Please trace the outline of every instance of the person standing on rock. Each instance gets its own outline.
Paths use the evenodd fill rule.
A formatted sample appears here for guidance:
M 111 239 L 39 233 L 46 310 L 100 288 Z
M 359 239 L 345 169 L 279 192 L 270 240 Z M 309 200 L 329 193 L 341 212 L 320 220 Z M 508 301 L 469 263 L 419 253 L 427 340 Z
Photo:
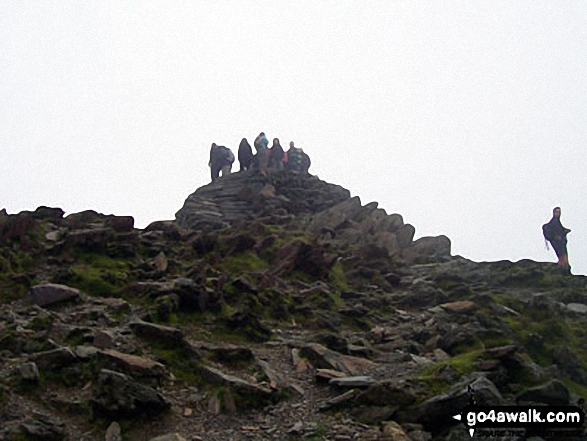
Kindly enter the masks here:
M 232 164 L 235 158 L 233 154 L 230 149 L 224 146 L 219 146 L 214 143 L 211 145 L 209 166 L 211 170 L 211 176 L 212 182 L 219 178 L 219 175 L 222 170 L 222 176 L 230 175 Z
M 240 165 L 240 171 L 246 170 L 250 170 L 253 160 L 253 156 L 252 149 L 246 138 L 243 138 L 239 145 L 238 154 L 238 158 Z
M 562 226 L 560 219 L 561 215 L 561 208 L 556 206 L 553 210 L 553 217 L 548 223 L 543 225 L 543 233 L 545 238 L 552 246 L 558 258 L 557 264 L 566 268 L 570 268 L 568 257 L 567 244 L 567 235 L 571 230 Z
M 302 167 L 302 150 L 296 147 L 295 146 L 293 141 L 291 141 L 289 150 L 287 152 L 287 162 L 286 164 L 288 169 L 297 171 L 301 171 Z
M 269 143 L 266 137 L 264 132 L 261 132 L 255 140 L 254 145 L 257 152 L 257 160 L 258 166 L 262 174 L 267 174 L 268 159 L 269 161 L 268 152 L 268 145 Z
M 275 168 L 279 170 L 283 169 L 283 165 L 284 151 L 282 147 L 278 138 L 273 139 L 273 144 L 270 150 L 269 157 L 269 168 Z

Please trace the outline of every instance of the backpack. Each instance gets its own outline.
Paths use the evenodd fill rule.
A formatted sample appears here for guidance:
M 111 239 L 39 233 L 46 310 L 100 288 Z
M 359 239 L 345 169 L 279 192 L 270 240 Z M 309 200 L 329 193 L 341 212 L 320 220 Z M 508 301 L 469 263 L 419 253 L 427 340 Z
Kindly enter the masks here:
M 549 223 L 543 225 L 542 227 L 543 235 L 545 239 L 545 240 L 550 241 L 553 239 L 552 225 Z

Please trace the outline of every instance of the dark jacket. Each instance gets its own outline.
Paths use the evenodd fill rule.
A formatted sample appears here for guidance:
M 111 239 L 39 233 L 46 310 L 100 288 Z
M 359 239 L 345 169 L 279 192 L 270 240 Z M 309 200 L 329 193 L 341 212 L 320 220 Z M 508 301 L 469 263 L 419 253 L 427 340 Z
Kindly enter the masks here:
M 548 223 L 543 226 L 544 235 L 546 239 L 550 242 L 556 242 L 562 244 L 567 242 L 567 237 L 568 231 L 562 225 L 560 218 L 554 216 Z
M 248 142 L 246 138 L 243 138 L 239 144 L 238 153 L 238 158 L 239 162 L 246 167 L 251 163 L 253 156 L 252 148 Z
M 275 164 L 276 164 L 282 161 L 284 156 L 284 151 L 281 145 L 279 144 L 274 144 L 270 150 L 270 155 L 269 159 L 270 163 Z

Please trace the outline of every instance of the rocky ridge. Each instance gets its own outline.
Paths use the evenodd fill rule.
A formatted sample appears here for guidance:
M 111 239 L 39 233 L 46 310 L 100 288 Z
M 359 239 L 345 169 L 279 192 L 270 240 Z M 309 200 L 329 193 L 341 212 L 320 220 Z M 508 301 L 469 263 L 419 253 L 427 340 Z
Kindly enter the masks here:
M 111 440 L 125 439 L 166 440 L 456 440 L 468 437 L 464 426 L 450 418 L 467 404 L 470 386 L 481 404 L 568 404 L 587 397 L 585 329 L 587 290 L 585 277 L 565 275 L 554 265 L 529 261 L 476 263 L 450 253 L 450 241 L 444 236 L 414 240 L 414 229 L 398 214 L 388 214 L 374 203 L 363 205 L 346 190 L 311 176 L 283 172 L 264 175 L 239 172 L 199 189 L 186 200 L 175 221 L 159 221 L 137 230 L 131 216 L 109 216 L 90 211 L 64 216 L 62 209 L 45 207 L 13 215 L 0 211 L 0 422 L 0 439 Z

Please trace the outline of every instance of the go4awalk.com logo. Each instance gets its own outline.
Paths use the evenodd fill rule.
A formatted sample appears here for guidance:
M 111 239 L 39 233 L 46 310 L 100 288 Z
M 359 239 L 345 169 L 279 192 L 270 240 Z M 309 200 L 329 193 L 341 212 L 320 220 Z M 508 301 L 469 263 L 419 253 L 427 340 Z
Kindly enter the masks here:
M 470 404 L 460 413 L 452 417 L 468 426 L 469 435 L 473 437 L 477 429 L 523 429 L 534 431 L 556 431 L 566 429 L 579 431 L 583 427 L 585 416 L 584 410 L 577 406 L 492 406 L 478 406 L 474 404 Z

